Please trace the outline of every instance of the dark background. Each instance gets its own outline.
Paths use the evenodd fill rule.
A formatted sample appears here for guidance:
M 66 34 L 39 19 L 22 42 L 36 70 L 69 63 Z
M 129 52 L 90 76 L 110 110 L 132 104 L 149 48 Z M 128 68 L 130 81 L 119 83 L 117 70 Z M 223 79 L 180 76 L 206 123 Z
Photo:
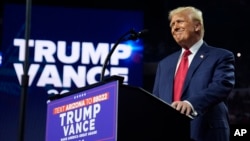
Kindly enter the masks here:
M 121 1 L 113 0 L 108 0 L 104 1 L 100 0 L 83 1 L 79 0 L 70 0 L 66 1 L 58 0 L 30 0 L 33 5 L 47 5 L 69 7 L 97 8 L 108 9 L 121 9 L 142 10 L 144 13 L 144 27 L 150 31 L 144 39 L 145 45 L 144 56 L 145 68 L 143 73 L 144 75 L 144 89 L 151 91 L 157 62 L 165 56 L 175 51 L 179 48 L 173 40 L 170 33 L 169 23 L 167 18 L 168 14 L 168 11 L 178 6 L 185 6 L 190 5 L 195 6 L 203 11 L 205 30 L 205 35 L 204 40 L 209 44 L 233 51 L 236 57 L 236 65 L 237 73 L 236 71 L 237 80 L 235 88 L 250 88 L 250 82 L 249 80 L 250 76 L 250 57 L 249 53 L 250 47 L 248 43 L 249 41 L 249 36 L 250 28 L 249 30 L 250 21 L 248 20 L 250 16 L 250 2 L 247 0 L 204 0 L 200 1 L 194 0 L 125 0 Z M 3 5 L 6 3 L 21 3 L 25 4 L 26 0 L 1 0 L 0 27 L 0 33 L 2 33 L 2 19 Z M 241 57 L 237 57 L 237 53 L 241 53 Z M 118 39 L 118 36 L 114 41 Z
M 142 10 L 144 13 L 144 27 L 150 31 L 144 39 L 145 48 L 144 51 L 144 59 L 143 88 L 151 93 L 152 90 L 157 63 L 165 56 L 179 49 L 171 36 L 168 19 L 167 20 L 168 11 L 179 6 L 185 6 L 190 5 L 195 6 L 203 11 L 205 30 L 205 35 L 204 39 L 208 44 L 230 50 L 235 54 L 236 60 L 236 83 L 234 91 L 229 96 L 228 101 L 231 124 L 234 125 L 250 125 L 250 53 L 250 46 L 249 42 L 250 28 L 250 0 L 204 0 L 200 1 L 196 0 L 123 0 L 90 0 L 92 1 L 72 0 L 65 1 L 59 0 L 33 0 L 32 5 L 47 5 L 69 7 L 95 8 L 110 9 L 121 9 Z M 0 23 L 0 33 L 2 33 L 2 29 L 3 17 L 2 18 L 3 7 L 5 3 L 21 3 L 25 4 L 26 0 L 1 0 Z M 2 34 L 0 34 L 0 44 L 2 39 Z M 237 55 L 241 53 L 241 57 Z M 116 41 L 119 37 L 113 40 Z

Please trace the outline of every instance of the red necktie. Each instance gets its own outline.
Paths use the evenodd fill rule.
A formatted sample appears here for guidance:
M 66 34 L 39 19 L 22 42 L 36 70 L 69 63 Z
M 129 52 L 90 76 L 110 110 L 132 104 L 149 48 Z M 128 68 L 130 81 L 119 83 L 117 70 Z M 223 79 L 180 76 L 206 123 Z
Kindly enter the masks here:
M 183 86 L 186 76 L 188 68 L 188 55 L 192 54 L 191 53 L 189 50 L 185 50 L 185 51 L 182 56 L 178 69 L 175 76 L 174 85 L 174 95 L 173 100 L 176 101 L 180 101 L 181 97 L 181 93 L 182 93 Z

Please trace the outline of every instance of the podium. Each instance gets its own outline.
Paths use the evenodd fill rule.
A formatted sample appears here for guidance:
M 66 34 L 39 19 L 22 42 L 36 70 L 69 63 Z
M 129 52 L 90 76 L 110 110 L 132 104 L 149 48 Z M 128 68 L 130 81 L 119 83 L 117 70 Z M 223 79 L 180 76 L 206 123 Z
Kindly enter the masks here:
M 118 141 L 131 141 L 135 140 L 146 141 L 148 140 L 153 141 L 165 141 L 169 140 L 180 141 L 190 141 L 190 130 L 189 132 L 191 118 L 179 113 L 179 112 L 174 109 L 168 104 L 141 88 L 123 85 L 119 86 L 118 111 Z
M 122 84 L 122 82 L 118 80 L 111 80 L 113 79 L 102 82 L 72 91 L 67 94 L 48 100 L 51 101 L 55 101 L 52 108 L 48 108 L 47 116 L 46 141 L 55 140 L 70 140 L 74 139 L 87 141 L 90 140 L 125 141 L 164 141 L 171 140 L 190 141 L 190 130 L 189 132 L 191 118 L 180 113 L 171 107 L 171 106 L 142 88 Z M 105 105 L 104 96 L 102 98 L 104 104 L 99 106 L 96 116 L 90 116 L 90 112 L 85 115 L 89 116 L 89 122 L 94 117 L 99 120 L 92 124 L 96 130 L 91 133 L 88 137 L 89 133 L 82 131 L 85 127 L 75 128 L 78 126 L 83 126 L 86 122 L 76 125 L 73 123 L 68 125 L 62 123 L 67 121 L 71 122 L 75 119 L 79 119 L 79 115 L 74 117 L 73 113 L 80 113 L 81 111 L 73 108 L 68 111 L 65 109 L 68 105 L 81 107 L 80 102 L 84 102 L 87 98 L 73 103 L 72 98 L 68 104 L 59 104 L 62 102 L 55 102 L 60 100 L 65 102 L 67 97 L 77 97 L 91 91 L 97 92 L 99 90 L 101 91 L 96 94 L 111 94 L 106 96 L 107 99 L 114 99 L 115 102 L 112 102 Z M 103 134 L 108 131 L 112 131 L 109 137 L 104 137 Z M 109 84 L 117 84 L 116 88 L 108 89 Z M 81 109 L 84 113 L 83 107 L 92 106 L 90 102 L 88 106 L 86 103 Z M 63 130 L 61 135 L 55 135 L 62 131 L 59 130 Z M 106 124 L 99 127 L 99 126 L 95 124 L 101 124 Z M 114 92 L 115 96 L 110 95 Z M 111 113 L 112 109 L 116 112 Z M 88 129 L 92 126 L 86 126 Z M 70 116 L 70 120 L 66 119 Z M 61 120 L 63 116 L 65 119 Z M 77 129 L 77 135 L 75 129 Z M 102 136 L 100 138 L 96 136 Z M 97 96 L 92 96 L 93 98 Z M 89 107 L 93 109 L 95 108 Z M 62 115 L 58 115 L 62 113 Z M 91 110 L 84 110 L 89 111 Z

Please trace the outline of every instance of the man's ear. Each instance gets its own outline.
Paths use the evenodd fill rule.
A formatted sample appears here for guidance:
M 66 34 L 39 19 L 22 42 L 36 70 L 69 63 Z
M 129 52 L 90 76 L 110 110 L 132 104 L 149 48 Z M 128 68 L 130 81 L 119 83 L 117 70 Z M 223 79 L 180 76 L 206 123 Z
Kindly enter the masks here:
M 196 23 L 195 27 L 194 27 L 196 32 L 201 30 L 201 24 L 200 23 Z

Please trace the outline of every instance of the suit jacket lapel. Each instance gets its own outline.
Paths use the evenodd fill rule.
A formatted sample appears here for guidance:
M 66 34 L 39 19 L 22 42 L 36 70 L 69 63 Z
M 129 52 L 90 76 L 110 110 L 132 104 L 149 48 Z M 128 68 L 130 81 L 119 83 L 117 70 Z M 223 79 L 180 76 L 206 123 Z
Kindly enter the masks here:
M 203 61 L 204 60 L 205 60 L 208 55 L 208 51 L 209 51 L 207 47 L 207 45 L 208 44 L 204 43 L 203 44 L 198 51 L 194 57 L 189 67 L 189 68 L 186 78 L 183 88 L 183 92 L 185 91 L 193 75 L 199 66 Z
M 166 95 L 170 96 L 167 99 L 168 102 L 172 102 L 173 96 L 173 87 L 175 75 L 175 69 L 177 65 L 178 59 L 181 53 L 181 50 L 177 52 L 173 55 L 174 56 L 170 58 L 173 60 L 170 60 L 170 64 L 168 64 L 169 66 L 168 74 L 167 74 L 169 77 L 166 76 L 167 79 L 168 77 L 167 83 L 168 81 L 166 88 Z M 167 94 L 168 93 L 170 94 Z

